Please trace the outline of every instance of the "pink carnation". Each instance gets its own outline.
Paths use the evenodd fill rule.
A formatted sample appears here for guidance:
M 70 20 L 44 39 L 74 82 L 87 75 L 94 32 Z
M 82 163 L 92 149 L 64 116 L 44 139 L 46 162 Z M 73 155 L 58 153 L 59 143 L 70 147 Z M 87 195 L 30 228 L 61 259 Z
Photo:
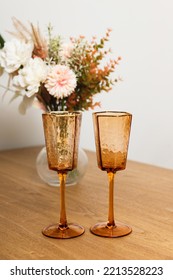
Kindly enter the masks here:
M 49 73 L 45 82 L 45 86 L 47 89 L 50 95 L 52 95 L 58 99 L 66 97 L 70 95 L 74 90 L 77 84 L 76 81 L 76 77 L 74 72 L 68 67 L 64 65 L 57 65 L 53 67 Z

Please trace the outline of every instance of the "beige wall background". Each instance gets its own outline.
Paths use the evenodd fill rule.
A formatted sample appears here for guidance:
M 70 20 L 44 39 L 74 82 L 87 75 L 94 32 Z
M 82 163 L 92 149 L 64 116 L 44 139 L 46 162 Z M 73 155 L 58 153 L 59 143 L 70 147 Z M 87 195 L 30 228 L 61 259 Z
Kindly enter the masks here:
M 11 18 L 13 15 L 25 23 L 29 21 L 34 23 L 38 22 L 41 30 L 46 36 L 46 28 L 50 21 L 54 28 L 54 33 L 59 34 L 66 38 L 83 34 L 90 38 L 95 34 L 98 38 L 103 35 L 107 27 L 113 28 L 110 44 L 115 57 L 121 56 L 122 60 L 117 69 L 117 74 L 123 78 L 123 81 L 116 85 L 110 93 L 99 94 L 96 99 L 100 101 L 102 105 L 101 110 L 121 110 L 133 113 L 133 120 L 129 150 L 129 159 L 156 165 L 168 168 L 173 168 L 173 16 L 173 2 L 170 0 L 158 1 L 160 0 L 123 0 L 119 1 L 115 0 L 62 0 L 64 1 L 54 0 L 45 1 L 37 0 L 32 0 L 28 1 L 18 0 L 13 1 L 8 0 L 1 2 L 0 32 L 6 40 L 10 38 L 9 34 L 5 31 L 12 29 L 12 23 Z M 2 98 L 4 89 L 0 88 L 0 150 L 44 144 L 44 140 L 41 116 L 41 111 L 35 108 L 30 108 L 25 116 L 20 115 L 18 111 L 19 100 L 9 103 L 12 94 L 9 92 Z M 92 111 L 83 112 L 83 118 L 80 143 L 83 148 L 91 150 L 95 150 L 92 120 Z M 0 84 L 6 85 L 6 77 L 0 77 Z

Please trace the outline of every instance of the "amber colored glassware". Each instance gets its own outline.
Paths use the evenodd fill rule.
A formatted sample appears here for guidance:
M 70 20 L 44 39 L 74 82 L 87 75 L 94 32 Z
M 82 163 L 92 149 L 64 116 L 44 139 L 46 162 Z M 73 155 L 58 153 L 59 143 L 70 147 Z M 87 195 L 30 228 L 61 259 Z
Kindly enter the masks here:
M 44 228 L 42 232 L 44 235 L 49 237 L 65 239 L 79 236 L 84 233 L 84 228 L 77 224 L 71 223 L 67 224 L 65 201 L 65 185 L 67 172 L 73 170 L 77 165 L 80 130 L 82 116 L 81 112 L 52 112 L 42 114 L 47 154 L 49 169 L 57 171 L 59 177 L 60 183 L 60 219 L 59 223 L 54 224 Z
M 99 112 L 93 113 L 93 120 L 95 136 L 96 151 L 97 157 L 98 166 L 102 171 L 107 171 L 109 183 L 109 199 L 108 222 L 98 223 L 90 229 L 92 233 L 99 236 L 108 237 L 118 237 L 123 236 L 129 234 L 132 230 L 130 226 L 124 224 L 119 222 L 115 222 L 114 217 L 114 176 L 117 171 L 122 170 L 126 168 L 127 154 L 130 134 L 132 115 L 128 113 L 124 112 L 108 111 L 103 112 Z

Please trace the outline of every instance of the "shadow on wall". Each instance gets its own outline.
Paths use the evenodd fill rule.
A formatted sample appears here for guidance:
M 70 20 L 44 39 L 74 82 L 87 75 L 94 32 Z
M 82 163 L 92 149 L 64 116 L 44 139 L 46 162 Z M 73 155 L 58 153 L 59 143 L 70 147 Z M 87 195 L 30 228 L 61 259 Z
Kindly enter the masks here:
M 18 106 L 11 106 L 9 103 L 0 108 L 0 150 L 1 150 L 24 147 L 31 146 L 40 145 L 44 144 L 44 140 L 42 123 L 41 112 L 34 108 L 30 108 L 26 114 L 27 115 L 21 115 L 18 111 Z

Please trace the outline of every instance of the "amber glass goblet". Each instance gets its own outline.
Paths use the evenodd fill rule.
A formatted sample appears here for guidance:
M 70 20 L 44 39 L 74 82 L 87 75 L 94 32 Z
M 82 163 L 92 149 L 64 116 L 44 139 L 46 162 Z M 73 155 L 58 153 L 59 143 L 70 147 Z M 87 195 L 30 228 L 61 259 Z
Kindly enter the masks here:
M 57 171 L 59 177 L 60 183 L 60 221 L 43 229 L 42 233 L 46 236 L 55 238 L 59 238 L 63 239 L 75 237 L 79 236 L 84 233 L 84 228 L 77 224 L 71 223 L 67 224 L 65 201 L 65 185 L 67 172 L 72 170 L 77 167 L 78 150 L 81 120 L 82 117 L 81 112 L 52 112 L 42 114 L 47 154 L 48 164 L 50 169 Z
M 131 124 L 132 116 L 131 114 L 124 112 L 107 111 L 101 112 L 93 113 L 93 118 L 95 137 L 96 150 L 98 167 L 102 170 L 107 171 L 109 183 L 109 199 L 108 222 L 98 223 L 90 229 L 93 234 L 105 237 L 118 237 L 123 236 L 129 234 L 132 230 L 130 226 L 124 224 L 119 222 L 115 222 L 114 217 L 114 178 L 115 174 L 117 171 L 125 169 L 126 165 L 127 155 Z

